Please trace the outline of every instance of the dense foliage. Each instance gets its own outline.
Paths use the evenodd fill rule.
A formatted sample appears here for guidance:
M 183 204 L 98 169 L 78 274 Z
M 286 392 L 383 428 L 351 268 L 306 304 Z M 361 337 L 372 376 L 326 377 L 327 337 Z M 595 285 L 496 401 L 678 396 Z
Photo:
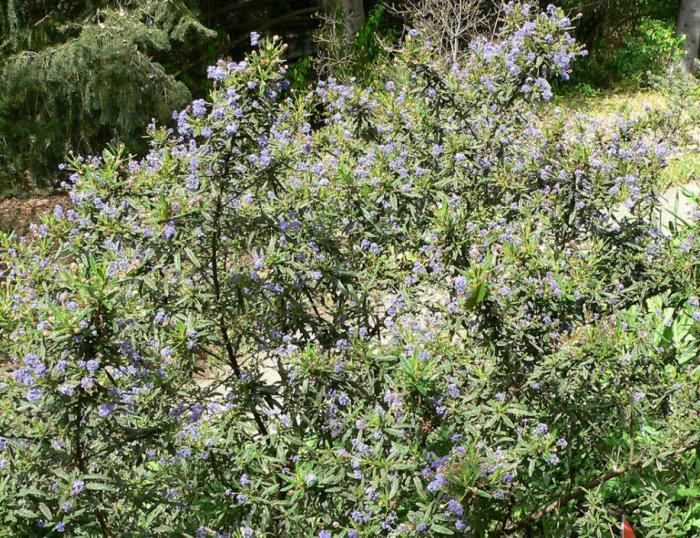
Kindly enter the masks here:
M 609 536 L 623 510 L 642 532 L 681 537 L 698 529 L 697 462 L 700 387 L 697 225 L 680 223 L 663 234 L 656 221 L 659 184 L 679 116 L 653 110 L 609 126 L 583 117 L 543 116 L 540 102 L 553 96 L 547 78 L 567 77 L 580 48 L 567 33 L 571 22 L 555 9 L 539 14 L 526 5 L 513 7 L 495 38 L 474 41 L 462 63 L 444 66 L 414 31 L 369 88 L 330 79 L 308 93 L 287 95 L 282 43 L 251 36 L 258 49 L 243 62 L 221 62 L 209 69 L 214 91 L 176 115 L 177 129 L 152 128 L 148 155 L 139 161 L 116 149 L 69 164 L 72 209 L 58 207 L 28 240 L 0 237 L 0 351 L 6 376 L 0 387 L 0 536 L 365 536 Z
M 125 145 L 128 151 L 143 155 L 146 149 L 141 127 L 153 118 L 161 123 L 194 97 L 205 96 L 210 88 L 205 66 L 217 58 L 242 55 L 248 49 L 247 36 L 252 29 L 267 35 L 280 35 L 292 46 L 285 56 L 295 60 L 288 77 L 294 88 L 307 86 L 332 70 L 340 80 L 349 74 L 363 80 L 374 75 L 373 63 L 380 57 L 380 41 L 393 43 L 408 21 L 455 54 L 465 47 L 476 32 L 490 33 L 502 10 L 503 0 L 288 0 L 280 1 L 218 0 L 6 0 L 0 7 L 0 195 L 31 192 L 34 186 L 54 186 L 56 167 L 69 152 L 82 154 L 98 152 L 108 143 Z M 675 59 L 680 40 L 676 36 L 676 16 L 679 12 L 677 0 L 561 0 L 554 2 L 572 16 L 582 12 L 574 34 L 592 53 L 574 68 L 572 89 L 593 91 L 602 87 L 637 87 L 648 82 L 647 72 L 664 72 Z M 342 11 L 363 5 L 368 18 L 355 35 L 349 35 Z M 336 8 L 340 14 L 332 39 L 317 36 L 319 12 L 332 13 Z M 419 21 L 427 22 L 436 32 L 429 32 Z
M 677 62 L 681 40 L 676 34 L 676 19 L 679 3 L 675 0 L 596 0 L 590 1 L 562 0 L 557 3 L 570 12 L 580 14 L 576 24 L 576 36 L 585 43 L 591 54 L 583 61 L 578 63 L 572 77 L 576 83 L 573 87 L 579 89 L 584 85 L 595 89 L 604 88 L 634 89 L 648 85 L 652 75 L 661 75 Z

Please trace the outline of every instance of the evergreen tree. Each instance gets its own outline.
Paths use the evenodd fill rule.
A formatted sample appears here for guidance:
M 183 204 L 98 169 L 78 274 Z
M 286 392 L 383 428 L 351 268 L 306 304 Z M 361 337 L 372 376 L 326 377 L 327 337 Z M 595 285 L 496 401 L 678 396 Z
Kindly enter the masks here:
M 197 45 L 215 37 L 215 33 L 200 23 L 195 13 L 181 0 L 138 0 L 122 2 L 63 1 L 51 7 L 48 0 L 33 0 L 21 3 L 10 0 L 3 6 L 0 87 L 0 169 L 7 182 L 14 181 L 22 174 L 42 181 L 49 176 L 67 152 L 91 153 L 107 142 L 125 142 L 131 150 L 139 149 L 139 138 L 151 118 L 163 120 L 192 97 L 188 88 L 165 69 L 159 58 L 172 49 L 174 43 Z
M 27 180 L 46 185 L 67 153 L 91 154 L 108 143 L 124 143 L 133 153 L 142 150 L 145 127 L 153 118 L 162 123 L 192 98 L 207 91 L 206 67 L 220 56 L 240 56 L 249 45 L 248 36 L 251 31 L 281 34 L 294 45 L 308 41 L 308 33 L 317 24 L 313 17 L 320 4 L 315 0 L 236 0 L 0 0 L 0 192 L 10 186 L 25 188 Z M 303 52 L 308 48 L 296 46 L 296 50 Z

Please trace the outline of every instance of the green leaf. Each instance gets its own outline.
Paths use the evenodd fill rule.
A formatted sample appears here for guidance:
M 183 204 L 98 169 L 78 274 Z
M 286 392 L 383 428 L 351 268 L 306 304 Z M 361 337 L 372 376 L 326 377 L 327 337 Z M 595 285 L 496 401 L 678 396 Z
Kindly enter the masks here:
M 52 514 L 49 508 L 46 504 L 42 503 L 39 503 L 38 507 L 41 512 L 46 518 L 46 519 L 50 521 L 54 518 L 52 518 Z
M 118 488 L 108 484 L 97 482 L 90 482 L 85 485 L 86 489 L 98 491 L 118 491 Z
M 29 519 L 37 519 L 40 515 L 26 508 L 21 508 L 19 509 L 13 511 L 13 512 L 22 518 Z
M 450 529 L 444 526 L 438 524 L 434 524 L 431 526 L 431 530 L 439 534 L 446 535 L 454 535 L 454 532 Z

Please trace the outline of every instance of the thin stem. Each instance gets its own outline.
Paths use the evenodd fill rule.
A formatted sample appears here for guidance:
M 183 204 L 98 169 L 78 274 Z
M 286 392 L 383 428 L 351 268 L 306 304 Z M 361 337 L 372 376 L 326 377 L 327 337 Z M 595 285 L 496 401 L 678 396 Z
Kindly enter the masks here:
M 592 479 L 580 486 L 577 490 L 558 499 L 552 502 L 545 507 L 532 512 L 499 533 L 501 535 L 508 535 L 522 529 L 527 528 L 538 522 L 542 518 L 575 500 L 586 495 L 592 489 L 601 485 L 610 480 L 646 465 L 653 460 L 638 459 L 625 466 L 615 468 L 599 477 Z M 691 445 L 681 447 L 665 457 L 675 457 L 689 451 L 700 447 L 700 443 L 696 443 Z
M 221 231 L 222 196 L 221 189 L 217 194 L 214 216 L 211 250 L 212 281 L 216 305 L 219 311 L 219 318 L 218 322 L 229 363 L 237 377 L 241 378 L 241 371 L 240 366 L 237 360 L 237 355 L 230 337 L 226 323 L 226 311 L 222 302 L 221 291 L 221 287 L 219 279 L 219 261 L 218 256 Z M 252 411 L 254 419 L 261 434 L 267 435 L 268 431 L 259 413 L 253 406 Z

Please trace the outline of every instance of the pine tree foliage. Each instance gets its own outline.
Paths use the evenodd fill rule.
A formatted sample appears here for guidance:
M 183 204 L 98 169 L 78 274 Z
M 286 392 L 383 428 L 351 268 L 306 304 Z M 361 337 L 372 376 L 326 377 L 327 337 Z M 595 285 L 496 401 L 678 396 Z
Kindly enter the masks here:
M 215 58 L 230 55 L 238 48 L 247 47 L 249 31 L 256 30 L 283 34 L 289 42 L 316 24 L 312 16 L 318 5 L 317 0 L 287 0 L 274 2 L 258 0 L 0 0 L 0 192 L 11 187 L 26 190 L 28 181 L 46 185 L 67 153 L 91 154 L 108 143 L 123 143 L 133 153 L 142 150 L 145 127 L 153 118 L 162 123 L 194 96 L 206 92 L 206 68 Z
M 52 10 L 45 1 L 21 3 L 9 0 L 3 5 L 0 84 L 0 175 L 13 182 L 26 171 L 34 178 L 46 178 L 68 151 L 89 153 L 107 142 L 124 142 L 133 150 L 138 149 L 140 134 L 152 117 L 164 121 L 173 111 L 191 98 L 188 88 L 165 70 L 157 58 L 171 49 L 173 41 L 210 40 L 216 33 L 204 27 L 185 3 L 178 0 L 152 0 L 117 3 L 111 2 L 61 2 Z
M 211 38 L 215 33 L 205 28 L 185 3 L 173 0 L 115 2 L 60 2 L 52 7 L 48 1 L 22 2 L 7 0 L 3 9 L 0 57 L 3 61 L 0 76 L 0 175 L 15 181 L 25 169 L 35 178 L 45 178 L 68 151 L 89 152 L 108 141 L 126 142 L 132 149 L 137 149 L 139 135 L 150 118 L 164 119 L 191 97 L 186 86 L 167 73 L 155 57 L 169 50 L 173 40 L 183 41 L 189 38 Z

